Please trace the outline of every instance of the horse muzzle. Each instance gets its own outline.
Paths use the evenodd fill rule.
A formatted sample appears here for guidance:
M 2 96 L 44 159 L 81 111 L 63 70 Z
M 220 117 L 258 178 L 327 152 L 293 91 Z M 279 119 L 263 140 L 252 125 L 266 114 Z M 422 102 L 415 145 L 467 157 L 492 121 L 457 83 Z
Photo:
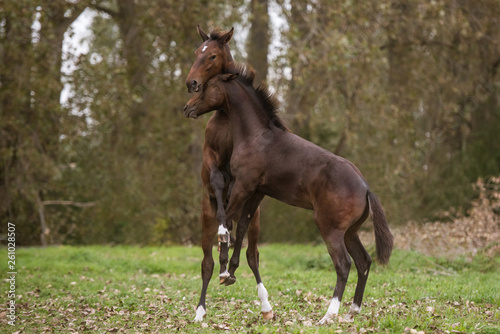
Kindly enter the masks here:
M 184 108 L 184 109 L 183 113 L 185 117 L 190 118 L 197 119 L 198 117 L 198 116 L 193 108 L 191 108 L 187 103 Z
M 201 84 L 196 81 L 197 80 L 193 80 L 189 82 L 187 82 L 188 93 L 198 92 L 200 90 Z

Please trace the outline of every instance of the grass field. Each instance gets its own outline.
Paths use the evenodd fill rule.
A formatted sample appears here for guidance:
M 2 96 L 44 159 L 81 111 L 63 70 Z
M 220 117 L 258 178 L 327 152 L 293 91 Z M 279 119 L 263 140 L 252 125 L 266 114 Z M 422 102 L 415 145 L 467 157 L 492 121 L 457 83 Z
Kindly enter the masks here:
M 491 333 L 500 333 L 500 257 L 490 258 L 480 254 L 471 259 L 442 260 L 407 251 L 395 250 L 388 267 L 372 266 L 362 310 L 353 323 L 337 322 L 323 326 L 316 325 L 327 310 L 335 281 L 335 272 L 323 245 L 265 245 L 260 248 L 261 274 L 268 291 L 275 315 L 274 319 L 264 322 L 261 317 L 255 281 L 244 257 L 236 275 L 238 280 L 233 286 L 219 286 L 217 280 L 218 264 L 209 289 L 207 300 L 207 315 L 203 323 L 193 323 L 201 286 L 200 271 L 201 249 L 197 247 L 140 248 L 136 247 L 83 247 L 17 248 L 16 253 L 16 326 L 8 326 L 4 307 L 0 312 L 1 322 L 0 331 L 8 333 L 145 333 L 152 332 L 209 333 L 218 332 L 251 333 Z M 356 273 L 353 265 L 341 309 L 341 315 L 348 311 L 354 293 Z M 7 251 L 2 246 L 0 267 L 5 276 L 2 281 L 3 305 L 7 303 Z

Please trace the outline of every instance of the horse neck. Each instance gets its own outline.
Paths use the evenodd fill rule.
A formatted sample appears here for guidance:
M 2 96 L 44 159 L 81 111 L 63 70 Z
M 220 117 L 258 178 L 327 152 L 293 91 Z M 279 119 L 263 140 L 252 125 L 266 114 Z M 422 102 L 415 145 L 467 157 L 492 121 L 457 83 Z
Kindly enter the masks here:
M 232 85 L 231 91 L 227 93 L 227 113 L 233 129 L 233 139 L 236 146 L 238 142 L 243 141 L 257 135 L 261 135 L 263 132 L 270 131 L 268 126 L 271 121 L 267 113 L 262 106 L 258 98 L 253 89 L 236 82 L 238 84 Z

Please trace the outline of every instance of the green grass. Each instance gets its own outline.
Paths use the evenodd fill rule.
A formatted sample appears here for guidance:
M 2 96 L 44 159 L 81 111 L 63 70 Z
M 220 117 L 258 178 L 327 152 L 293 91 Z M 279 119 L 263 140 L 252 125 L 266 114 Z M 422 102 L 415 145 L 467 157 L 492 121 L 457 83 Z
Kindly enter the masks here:
M 327 310 L 335 282 L 335 272 L 324 246 L 296 245 L 268 245 L 260 247 L 261 273 L 268 291 L 275 315 L 273 320 L 265 322 L 261 318 L 255 281 L 243 255 L 235 284 L 229 287 L 217 285 L 218 264 L 207 297 L 207 314 L 202 324 L 193 322 L 201 286 L 200 271 L 201 249 L 197 247 L 80 247 L 18 248 L 16 252 L 16 270 L 17 318 L 15 327 L 7 326 L 5 315 L 1 316 L 3 323 L 0 332 L 46 333 L 104 333 L 108 332 L 137 333 L 157 332 L 210 333 L 222 331 L 240 333 L 406 333 L 422 331 L 426 333 L 500 333 L 500 258 L 491 259 L 479 254 L 475 258 L 450 261 L 428 257 L 414 252 L 395 250 L 388 267 L 372 266 L 361 313 L 353 323 L 337 322 L 323 326 L 316 325 Z M 353 265 L 340 312 L 344 315 L 350 307 L 356 282 L 356 272 Z M 7 253 L 4 247 L 0 252 L 0 268 L 7 279 Z M 2 291 L 8 291 L 8 281 L 2 280 Z

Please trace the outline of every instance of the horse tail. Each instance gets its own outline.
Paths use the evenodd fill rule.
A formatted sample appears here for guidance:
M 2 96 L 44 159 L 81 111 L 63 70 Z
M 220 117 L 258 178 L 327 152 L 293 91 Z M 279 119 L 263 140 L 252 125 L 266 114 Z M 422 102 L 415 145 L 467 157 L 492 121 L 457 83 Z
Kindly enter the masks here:
M 367 196 L 374 225 L 375 240 L 376 246 L 377 259 L 380 264 L 387 264 L 389 261 L 393 247 L 393 236 L 389 228 L 384 210 L 377 196 L 369 190 Z

